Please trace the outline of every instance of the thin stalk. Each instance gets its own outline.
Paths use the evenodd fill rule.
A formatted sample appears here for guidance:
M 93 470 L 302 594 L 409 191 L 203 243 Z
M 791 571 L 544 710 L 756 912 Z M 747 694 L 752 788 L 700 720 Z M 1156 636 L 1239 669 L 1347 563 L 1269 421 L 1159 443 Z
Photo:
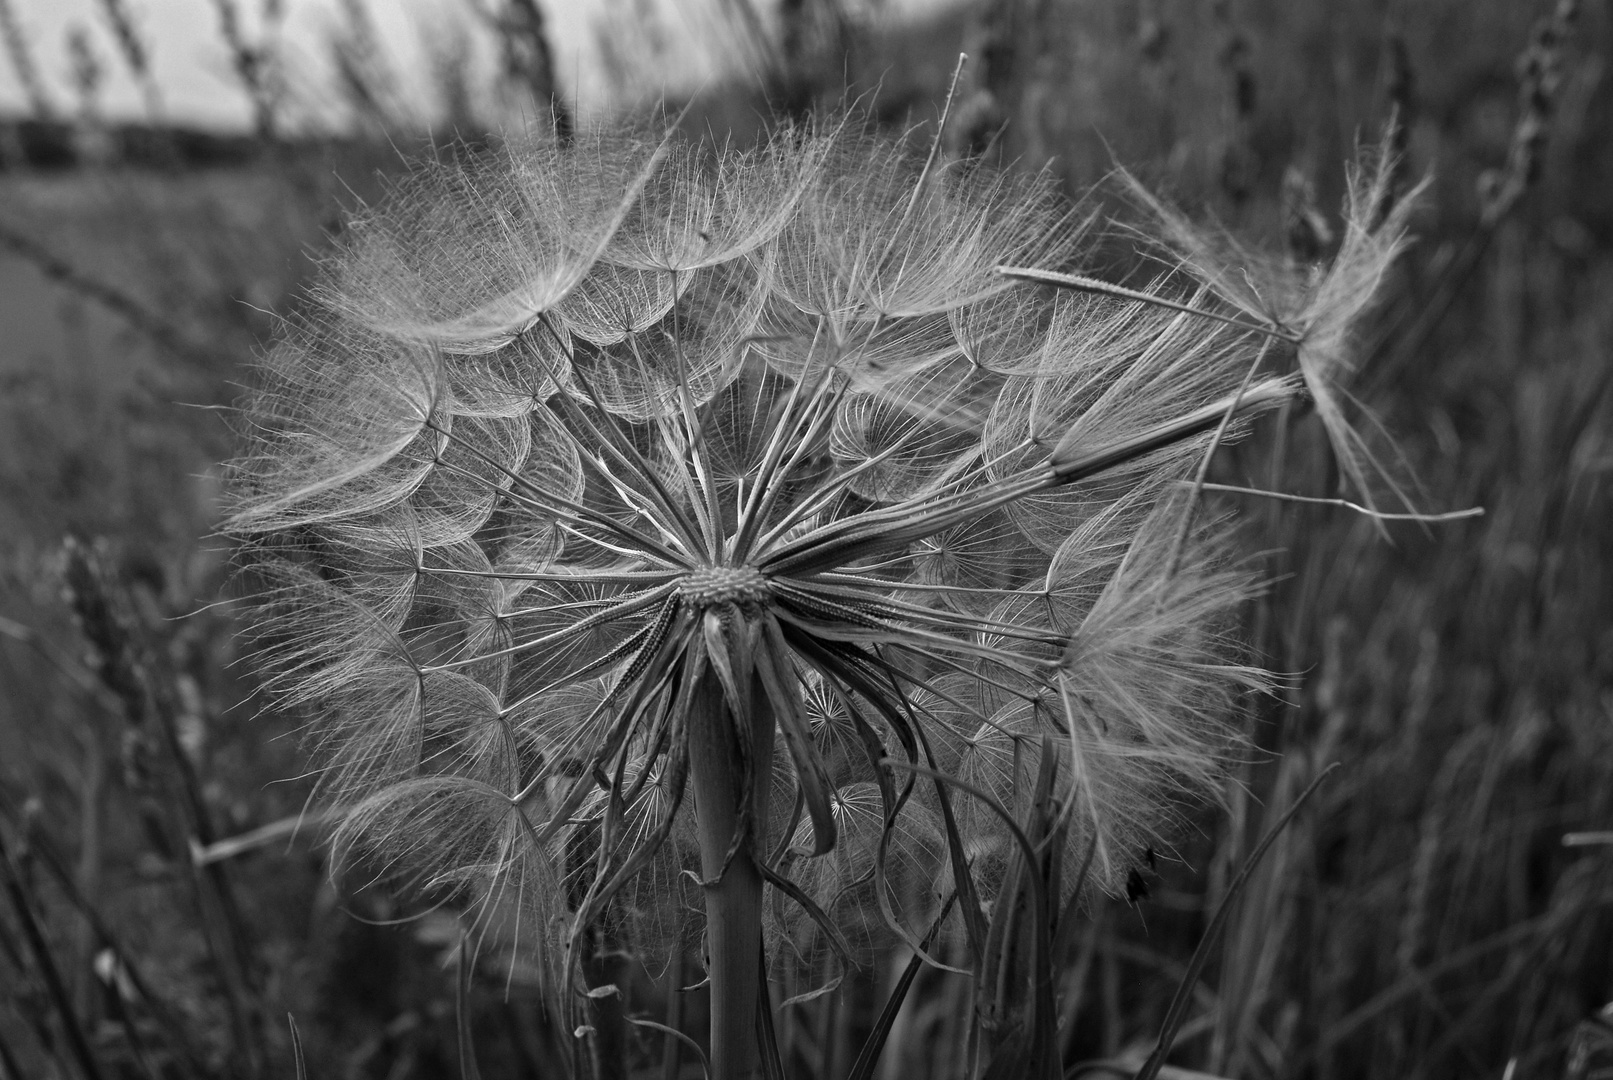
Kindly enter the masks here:
M 1081 452 L 1071 440 L 1073 433 L 1067 434 L 1053 453 L 1051 461 L 1054 475 L 1061 484 L 1077 483 L 1122 463 L 1135 460 L 1154 451 L 1218 428 L 1229 411 L 1251 414 L 1282 405 L 1298 395 L 1297 389 L 1283 378 L 1273 378 L 1252 386 L 1242 387 L 1235 396 L 1219 400 L 1185 415 L 1159 424 L 1120 442 Z
M 747 794 L 742 769 L 753 770 L 748 793 L 752 801 L 750 817 L 753 836 L 765 836 L 766 797 L 770 787 L 775 722 L 762 687 L 753 686 L 748 755 L 741 753 L 741 736 L 717 675 L 707 668 L 694 691 L 688 715 L 691 775 L 705 895 L 710 1005 L 711 1080 L 747 1080 L 760 1074 L 756 1040 L 757 978 L 760 955 L 763 878 L 752 860 L 751 844 L 744 844 L 728 859 L 741 819 L 741 799 Z
M 292 1055 L 294 1063 L 296 1080 L 308 1080 L 308 1076 L 300 1032 L 293 1014 L 288 1011 L 287 1018 L 289 1029 Z
M 470 953 L 469 934 L 462 933 L 455 961 L 455 1002 L 456 1042 L 462 1080 L 482 1080 L 474 1049 L 474 1041 L 472 1037 L 469 999 L 473 962 Z
M 870 1080 L 908 993 L 924 962 L 923 954 L 915 952 L 900 975 L 853 1065 L 849 1074 L 850 1080 Z M 926 948 L 933 945 L 957 899 L 956 891 L 948 896 L 924 941 Z
M 1452 511 L 1433 513 L 1392 513 L 1379 511 L 1342 498 L 1305 496 L 1276 491 L 1268 491 L 1240 486 L 1205 482 L 1198 485 L 1201 490 L 1254 496 L 1280 501 L 1304 504 L 1335 506 L 1348 509 L 1378 521 L 1405 521 L 1425 523 L 1434 523 L 1461 520 L 1485 515 L 1483 507 L 1473 507 Z
M 681 1067 L 682 1040 L 678 1037 L 683 1017 L 684 949 L 679 946 L 674 949 L 667 976 L 667 1002 L 666 1021 L 667 1035 L 663 1048 L 661 1067 L 661 1080 L 678 1080 Z
M 1298 344 L 1301 336 L 1277 323 L 1266 325 L 1234 316 L 1193 306 L 1149 293 L 1132 289 L 1084 276 L 1030 268 L 999 266 L 997 272 L 1007 277 L 1097 294 L 1151 305 L 1219 322 L 1245 330 Z
M 587 1003 L 588 1023 L 594 1030 L 593 1037 L 595 1080 L 627 1080 L 627 1031 L 621 987 L 626 981 L 625 964 L 619 942 L 615 941 L 604 924 L 611 916 L 607 912 L 598 916 L 583 958 L 584 981 L 593 989 L 615 989 L 615 993 L 590 994 Z
M 1182 551 L 1192 527 L 1195 508 L 1206 483 L 1209 467 L 1257 371 L 1268 353 L 1271 339 L 1266 337 L 1262 342 L 1254 360 L 1246 371 L 1238 389 L 1223 415 L 1202 457 L 1167 560 L 1166 579 L 1174 578 L 1179 567 Z
M 0 1029 L 0 1080 L 25 1080 L 21 1067 L 4 1036 L 4 1031 Z
M 99 946 L 113 950 L 123 976 L 129 980 L 143 1002 L 148 1016 L 155 1020 L 165 1039 L 167 1048 L 175 1055 L 173 1062 L 183 1076 L 195 1078 L 204 1074 L 199 1055 L 191 1045 L 188 1033 L 178 1022 L 174 1008 L 156 994 L 136 963 L 105 921 L 94 904 L 79 890 L 77 881 L 65 860 L 44 834 L 30 835 L 29 853 L 36 866 L 43 867 L 51 876 L 68 904 L 76 910 L 94 930 Z M 19 816 L 13 807 L 0 803 L 0 814 L 15 823 Z M 0 951 L 7 944 L 5 937 L 0 934 Z M 18 955 L 13 961 L 20 967 L 22 958 Z
M 626 1037 L 621 996 L 621 965 L 606 925 L 611 915 L 597 899 L 601 890 L 597 880 L 604 867 L 588 865 L 595 862 L 595 853 L 610 849 L 603 840 L 611 831 L 608 821 L 603 829 L 596 823 L 576 829 L 569 842 L 567 855 L 570 872 L 575 875 L 571 903 L 581 927 L 578 943 L 584 980 L 589 990 L 585 1000 L 586 1025 L 591 1031 L 586 1045 L 592 1061 L 592 1080 L 623 1080 L 626 1076 Z
M 1207 927 L 1170 1004 L 1155 1047 L 1135 1076 L 1135 1080 L 1155 1080 L 1160 1076 L 1177 1033 L 1180 1029 L 1199 977 L 1208 961 L 1238 895 L 1262 857 L 1319 787 L 1340 766 L 1335 762 L 1322 770 L 1260 841 L 1229 886 L 1226 894 Z
M 100 679 L 109 691 L 121 700 L 130 726 L 154 739 L 165 768 L 157 789 L 166 818 L 159 826 L 175 854 L 209 846 L 215 840 L 200 782 L 180 742 L 175 719 L 179 712 L 170 670 L 160 667 L 152 643 L 141 636 L 132 614 L 132 600 L 95 550 L 70 539 L 65 548 L 68 560 L 65 578 L 81 631 L 101 656 Z M 183 860 L 209 952 L 220 978 L 234 1036 L 234 1051 L 242 1056 L 247 1075 L 261 1075 L 265 1055 L 256 1022 L 260 1003 L 253 980 L 253 957 L 248 934 L 221 864 L 202 866 Z
M 762 1070 L 768 1080 L 786 1080 L 785 1068 L 780 1052 L 768 978 L 765 946 L 758 946 L 758 970 L 756 1016 L 756 1031 Z
M 79 857 L 75 871 L 79 888 L 84 895 L 101 894 L 103 845 L 102 822 L 105 803 L 107 766 L 98 723 L 91 721 L 84 725 L 85 769 L 80 792 Z M 79 973 L 92 971 L 94 957 L 99 945 L 94 922 L 82 918 L 78 930 L 78 949 L 74 961 Z M 85 1017 L 94 1017 L 96 991 L 93 980 L 80 978 L 78 982 L 78 1008 Z
M 0 838 L 0 871 L 5 877 L 4 886 L 38 971 L 45 984 L 52 1003 L 56 1009 L 72 1056 L 85 1080 L 100 1080 L 103 1075 L 92 1051 L 87 1036 L 73 1007 L 64 981 L 33 910 L 31 901 L 24 888 L 22 878 L 12 860 L 11 854 Z

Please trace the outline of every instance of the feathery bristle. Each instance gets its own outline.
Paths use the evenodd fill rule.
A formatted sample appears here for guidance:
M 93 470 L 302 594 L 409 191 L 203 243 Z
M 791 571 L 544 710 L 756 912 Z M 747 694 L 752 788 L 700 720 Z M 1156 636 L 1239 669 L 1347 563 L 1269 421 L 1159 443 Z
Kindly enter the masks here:
M 839 953 L 927 927 L 957 874 L 978 874 L 987 899 L 1009 850 L 998 815 L 962 790 L 892 778 L 886 756 L 927 764 L 1011 807 L 1022 802 L 1046 737 L 1063 740 L 1060 799 L 1076 809 L 1071 844 L 1097 843 L 1100 882 L 1121 886 L 1120 851 L 1167 824 L 1178 791 L 1210 789 L 1228 749 L 1237 694 L 1261 681 L 1236 663 L 1227 622 L 1249 581 L 1219 561 L 1219 522 L 1184 530 L 1174 481 L 1187 476 L 1225 412 L 1252 413 L 1292 394 L 1291 382 L 1268 377 L 1241 392 L 1264 333 L 1125 295 L 1060 294 L 998 274 L 1000 264 L 1063 269 L 1082 254 L 1085 230 L 1041 178 L 1018 180 L 973 164 L 932 171 L 910 147 L 845 133 L 788 130 L 759 150 L 708 152 L 647 136 L 579 132 L 571 148 L 512 144 L 483 163 L 430 167 L 358 223 L 314 297 L 316 312 L 269 357 L 262 386 L 249 400 L 230 529 L 245 537 L 263 598 L 259 633 L 277 686 L 296 704 L 316 705 L 330 797 L 350 810 L 338 846 L 414 883 L 478 903 L 487 920 L 530 924 L 530 940 L 557 947 L 605 909 L 644 952 L 678 933 L 697 841 L 686 797 L 697 696 L 718 692 L 745 779 L 734 849 L 772 875 L 781 956 L 814 972 L 827 942 Z M 1311 305 L 1321 349 L 1397 246 L 1402 215 L 1377 234 L 1348 238 L 1338 277 Z
M 1372 509 L 1386 496 L 1409 511 L 1414 509 L 1405 491 L 1406 483 L 1363 431 L 1377 435 L 1377 420 L 1346 389 L 1361 362 L 1358 339 L 1363 318 L 1383 299 L 1384 287 L 1393 263 L 1409 244 L 1408 224 L 1426 180 L 1405 194 L 1393 191 L 1398 160 L 1388 150 L 1368 150 L 1350 170 L 1343 212 L 1343 237 L 1330 259 L 1316 266 L 1302 265 L 1251 250 L 1228 235 L 1199 228 L 1128 175 L 1122 174 L 1129 192 L 1155 217 L 1163 244 L 1188 274 L 1198 280 L 1215 298 L 1294 345 L 1295 362 L 1336 457 L 1342 477 Z

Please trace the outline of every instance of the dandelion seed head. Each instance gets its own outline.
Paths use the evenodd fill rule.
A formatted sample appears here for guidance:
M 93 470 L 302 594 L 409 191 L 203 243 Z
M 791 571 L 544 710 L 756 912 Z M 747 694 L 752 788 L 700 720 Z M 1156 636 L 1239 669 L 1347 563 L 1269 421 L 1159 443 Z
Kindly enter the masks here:
M 1239 694 L 1260 682 L 1237 662 L 1228 622 L 1249 584 L 1218 555 L 1219 522 L 1179 529 L 1187 506 L 1175 493 L 1260 350 L 1260 335 L 1133 299 L 1055 294 L 995 273 L 1001 263 L 1065 267 L 1081 257 L 1087 229 L 1041 178 L 1015 178 L 975 164 L 929 167 L 915 149 L 841 128 L 787 131 L 756 151 L 708 150 L 638 133 L 581 133 L 572 148 L 511 144 L 484 161 L 430 166 L 362 218 L 245 405 L 230 521 L 261 599 L 256 626 L 272 685 L 311 716 L 328 798 L 347 811 L 338 851 L 545 951 L 551 967 L 591 919 L 648 954 L 688 935 L 711 853 L 686 787 L 715 723 L 734 765 L 732 852 L 769 872 L 771 956 L 814 978 L 898 935 L 921 937 L 961 874 L 975 875 L 988 902 L 1012 850 L 998 814 L 962 788 L 899 773 L 890 760 L 935 768 L 1011 810 L 1024 808 L 1046 739 L 1058 748 L 1072 850 L 1097 843 L 1100 885 L 1122 887 L 1122 850 L 1166 826 L 1177 794 L 1214 786 Z M 1278 380 L 1249 395 L 1261 405 L 1288 392 Z

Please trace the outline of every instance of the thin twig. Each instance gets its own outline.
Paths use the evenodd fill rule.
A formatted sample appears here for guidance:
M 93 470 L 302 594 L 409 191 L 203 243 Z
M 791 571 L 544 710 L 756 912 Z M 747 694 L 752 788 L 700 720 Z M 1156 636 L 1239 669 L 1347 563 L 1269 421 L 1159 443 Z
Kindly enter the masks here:
M 1460 520 L 1483 516 L 1486 511 L 1480 506 L 1460 510 L 1438 513 L 1393 513 L 1378 511 L 1342 498 L 1302 496 L 1294 494 L 1209 482 L 1201 484 L 1203 490 L 1249 495 L 1296 503 L 1337 506 L 1349 509 L 1376 520 L 1395 521 L 1411 521 L 1429 523 Z
M 292 840 L 303 828 L 319 830 L 336 820 L 340 815 L 336 810 L 292 815 L 234 836 L 203 845 L 192 838 L 190 853 L 194 865 L 203 866 L 227 860 L 264 847 L 280 839 Z
M 1138 302 L 1197 316 L 1296 344 L 1301 341 L 1301 336 L 1279 325 L 1267 325 L 1196 307 L 1149 293 L 1113 284 L 1085 276 L 1031 268 L 997 266 L 996 272 L 1007 277 Z
M 1561 840 L 1564 847 L 1579 847 L 1613 845 L 1613 831 L 1592 831 L 1590 832 L 1575 832 L 1565 834 Z
M 957 88 L 968 56 L 966 52 L 960 52 L 958 56 L 939 118 L 936 132 L 920 175 L 914 185 L 897 234 L 893 236 L 891 243 L 895 243 L 896 238 L 905 228 L 916 208 L 924 187 L 933 169 L 942 147 L 946 126 L 951 113 Z

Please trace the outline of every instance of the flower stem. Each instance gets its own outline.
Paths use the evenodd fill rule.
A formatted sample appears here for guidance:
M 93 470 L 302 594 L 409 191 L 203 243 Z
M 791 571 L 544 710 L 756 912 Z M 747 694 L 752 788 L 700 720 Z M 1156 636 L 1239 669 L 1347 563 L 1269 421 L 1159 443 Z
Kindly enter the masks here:
M 744 772 L 750 770 L 751 836 L 764 839 L 775 724 L 761 687 L 753 686 L 748 749 L 742 751 L 738 725 L 717 677 L 708 669 L 694 693 L 688 718 L 691 776 L 703 876 L 708 882 L 721 877 L 706 889 L 708 972 L 710 980 L 710 1016 L 711 1080 L 747 1080 L 760 1074 L 756 1041 L 757 977 L 760 955 L 763 880 L 752 858 L 753 843 L 742 845 L 724 871 L 724 863 L 739 825 Z

